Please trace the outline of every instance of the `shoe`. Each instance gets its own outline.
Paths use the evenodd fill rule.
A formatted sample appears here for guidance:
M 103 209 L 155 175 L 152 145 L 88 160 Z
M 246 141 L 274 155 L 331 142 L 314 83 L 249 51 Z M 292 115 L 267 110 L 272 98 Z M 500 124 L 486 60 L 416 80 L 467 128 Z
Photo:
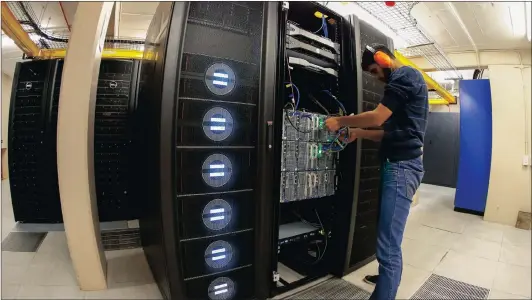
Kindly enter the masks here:
M 377 281 L 378 277 L 378 275 L 368 275 L 364 277 L 364 282 L 365 282 L 371 285 L 375 285 Z

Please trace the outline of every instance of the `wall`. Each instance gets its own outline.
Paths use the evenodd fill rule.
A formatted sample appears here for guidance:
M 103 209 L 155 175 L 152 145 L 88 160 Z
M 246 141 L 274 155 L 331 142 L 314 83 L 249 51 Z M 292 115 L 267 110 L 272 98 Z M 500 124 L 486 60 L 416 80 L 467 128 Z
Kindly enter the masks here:
M 529 64 L 522 69 L 519 65 L 488 65 L 491 86 L 493 123 L 493 142 L 490 181 L 485 216 L 485 220 L 515 226 L 518 211 L 531 212 L 531 167 L 523 166 L 522 160 L 525 154 L 530 155 L 532 149 L 530 145 L 531 137 L 531 100 L 530 93 L 531 69 Z
M 10 100 L 12 85 L 12 78 L 4 73 L 2 73 L 2 78 L 1 80 L 2 88 L 1 103 L 2 101 L 1 114 L 2 130 L 1 134 L 2 144 L 2 148 L 7 148 L 7 136 L 8 130 L 9 114 Z

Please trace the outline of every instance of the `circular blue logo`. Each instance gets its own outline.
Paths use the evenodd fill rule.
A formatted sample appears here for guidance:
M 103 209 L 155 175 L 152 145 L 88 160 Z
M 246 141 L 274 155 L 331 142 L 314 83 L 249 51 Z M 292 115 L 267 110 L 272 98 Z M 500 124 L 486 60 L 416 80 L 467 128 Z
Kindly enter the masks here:
M 228 94 L 234 89 L 236 83 L 236 79 L 235 74 L 231 68 L 225 64 L 221 63 L 215 63 L 209 67 L 206 71 L 205 76 L 205 82 L 208 88 L 213 94 L 221 96 Z

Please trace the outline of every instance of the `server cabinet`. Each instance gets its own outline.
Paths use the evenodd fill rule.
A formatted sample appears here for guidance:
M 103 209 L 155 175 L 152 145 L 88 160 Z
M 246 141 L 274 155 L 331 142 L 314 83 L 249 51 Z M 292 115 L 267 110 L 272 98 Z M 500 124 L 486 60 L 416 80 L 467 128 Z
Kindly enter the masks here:
M 58 66 L 56 60 L 17 63 L 13 84 L 10 109 L 9 135 L 9 162 L 11 194 L 15 221 L 30 223 L 52 223 L 61 222 L 62 218 L 57 179 L 57 171 L 53 171 L 55 156 L 55 134 L 56 124 L 53 120 L 52 104 L 56 99 L 58 84 L 54 75 Z
M 60 59 L 25 62 L 17 64 L 12 96 L 9 137 L 13 144 L 9 151 L 11 156 L 9 165 L 12 175 L 11 186 L 15 220 L 27 223 L 62 223 L 62 215 L 59 194 L 57 166 L 57 128 L 59 99 L 63 65 L 64 61 Z M 98 85 L 95 116 L 95 138 L 94 145 L 96 190 L 100 222 L 137 219 L 140 211 L 136 190 L 138 186 L 133 143 L 135 136 L 134 118 L 137 95 L 138 69 L 139 62 L 131 60 L 102 60 Z
M 146 159 L 143 165 L 143 171 L 149 181 L 143 198 L 147 199 L 145 209 L 146 215 L 140 220 L 142 243 L 152 271 L 164 297 L 170 299 L 245 299 L 257 296 L 256 279 L 261 274 L 260 255 L 257 210 L 269 195 L 262 181 L 268 176 L 259 176 L 269 167 L 265 164 L 268 148 L 268 106 L 272 105 L 274 85 L 265 78 L 275 78 L 275 73 L 265 74 L 276 62 L 275 43 L 264 40 L 270 30 L 275 30 L 277 21 L 272 7 L 278 7 L 279 3 L 252 2 L 161 2 L 149 28 L 142 67 L 139 111 L 145 125 L 140 143 L 145 146 Z
M 94 156 L 95 184 L 97 197 L 99 220 L 102 222 L 106 221 L 129 220 L 138 219 L 140 212 L 140 207 L 136 183 L 141 174 L 137 173 L 136 162 L 142 158 L 142 153 L 136 153 L 134 144 L 135 134 L 134 127 L 139 61 L 131 60 L 102 60 L 98 79 L 94 125 Z
M 352 213 L 352 221 L 351 228 L 352 238 L 350 238 L 351 246 L 349 250 L 350 254 L 349 265 L 345 267 L 348 272 L 358 268 L 373 259 L 376 252 L 377 230 L 377 225 L 379 210 L 379 201 L 381 174 L 381 162 L 378 154 L 380 143 L 364 140 L 357 142 L 357 148 L 358 157 L 357 161 L 355 191 L 356 195 L 355 204 Z M 384 84 L 361 70 L 361 56 L 367 44 L 377 43 L 385 45 L 393 50 L 393 43 L 391 39 L 367 23 L 352 15 L 350 21 L 355 33 L 354 41 L 356 52 L 356 60 L 357 76 L 356 81 L 358 93 L 357 98 L 358 112 L 370 111 L 376 108 L 382 98 L 384 90 Z
M 276 195 L 271 204 L 272 208 L 264 210 L 269 217 L 271 211 L 272 243 L 268 262 L 271 269 L 277 272 L 282 279 L 283 275 L 278 267 L 282 264 L 283 271 L 287 267 L 302 275 L 301 279 L 291 282 L 281 281 L 282 287 L 276 288 L 275 283 L 271 285 L 274 295 L 295 288 L 327 274 L 343 275 L 349 260 L 349 237 L 352 233 L 350 226 L 355 193 L 357 153 L 356 145 L 352 144 L 343 149 L 334 160 L 334 168 L 326 172 L 334 183 L 332 189 L 323 192 L 319 189 L 309 197 L 301 195 L 301 187 L 305 185 L 305 178 L 301 178 L 301 174 L 317 174 L 320 181 L 323 177 L 319 176 L 321 165 L 310 171 L 299 163 L 302 152 L 301 143 L 307 140 L 300 131 L 292 129 L 299 136 L 297 148 L 299 152 L 296 169 L 290 166 L 286 144 L 290 150 L 291 140 L 289 130 L 293 124 L 288 124 L 284 113 L 291 91 L 286 89 L 284 83 L 288 81 L 298 86 L 296 94 L 301 92 L 300 103 L 306 112 L 311 113 L 326 111 L 312 101 L 309 95 L 313 95 L 333 115 L 339 107 L 338 102 L 324 95 L 323 90 L 328 88 L 342 104 L 348 113 L 357 113 L 357 88 L 355 84 L 357 72 L 355 61 L 354 29 L 348 20 L 316 2 L 289 2 L 289 8 L 281 12 L 279 36 L 279 61 L 278 94 L 275 111 L 275 140 L 274 177 L 276 181 L 273 186 Z M 297 256 L 309 258 L 305 245 L 305 237 L 291 239 L 303 241 L 294 244 L 294 249 L 287 249 L 284 234 L 286 225 L 295 224 L 302 218 L 292 216 L 293 210 L 315 213 L 313 221 L 319 222 L 325 233 L 316 233 L 321 237 L 327 236 L 326 253 L 315 263 L 296 261 Z M 326 15 L 327 33 L 316 34 L 315 30 L 320 28 L 320 15 Z M 309 53 L 308 48 L 317 47 L 319 55 Z M 298 175 L 293 184 L 290 176 L 293 169 Z M 297 59 L 303 59 L 310 63 L 305 67 Z M 293 197 L 286 194 L 292 190 L 296 190 Z M 331 51 L 336 60 L 331 63 Z M 270 231 L 262 229 L 268 236 Z M 299 42 L 305 46 L 296 46 Z M 303 245 L 298 249 L 298 243 Z
M 458 166 L 460 147 L 460 113 L 438 112 L 431 112 L 428 116 L 428 123 L 425 135 L 425 142 L 423 154 L 423 164 L 425 172 L 422 182 L 424 183 L 454 188 L 456 188 L 457 182 Z

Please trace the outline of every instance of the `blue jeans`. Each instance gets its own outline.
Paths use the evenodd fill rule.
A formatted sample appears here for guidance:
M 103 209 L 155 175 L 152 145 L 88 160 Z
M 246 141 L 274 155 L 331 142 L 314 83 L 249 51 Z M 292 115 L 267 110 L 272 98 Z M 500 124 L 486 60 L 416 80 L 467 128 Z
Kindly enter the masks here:
M 394 162 L 385 161 L 382 166 L 382 176 L 379 219 L 378 224 L 377 251 L 376 255 L 379 265 L 379 274 L 374 291 L 370 299 L 381 300 L 390 300 L 395 299 L 401 279 L 402 271 L 402 256 L 401 245 L 408 215 L 412 199 L 421 182 L 424 173 L 422 159 L 420 157 L 410 160 Z

